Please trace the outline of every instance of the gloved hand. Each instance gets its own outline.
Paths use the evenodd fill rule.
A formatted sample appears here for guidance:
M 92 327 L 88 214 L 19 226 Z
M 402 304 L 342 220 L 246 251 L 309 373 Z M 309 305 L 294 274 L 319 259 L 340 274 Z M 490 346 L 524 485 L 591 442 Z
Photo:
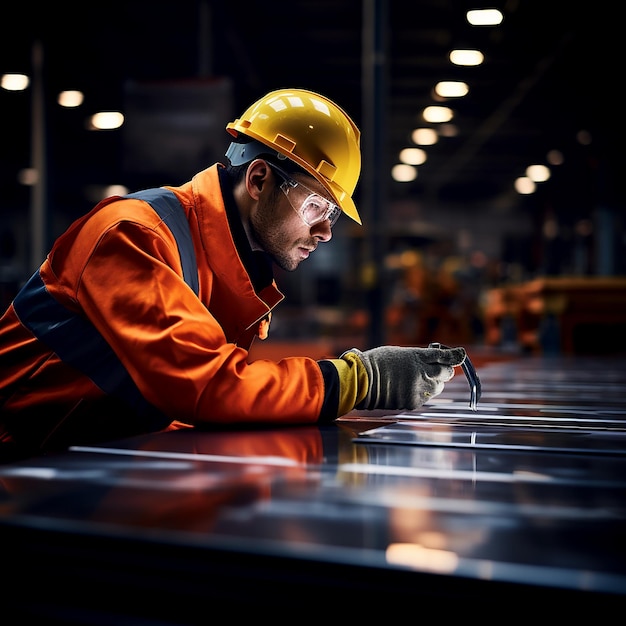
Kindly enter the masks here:
M 367 410 L 380 409 L 416 409 L 432 398 L 442 393 L 444 386 L 454 375 L 454 367 L 462 364 L 466 356 L 465 348 L 431 348 L 382 346 L 365 351 L 354 349 L 347 351 L 358 356 L 366 368 L 369 380 L 369 387 L 366 397 L 354 408 Z

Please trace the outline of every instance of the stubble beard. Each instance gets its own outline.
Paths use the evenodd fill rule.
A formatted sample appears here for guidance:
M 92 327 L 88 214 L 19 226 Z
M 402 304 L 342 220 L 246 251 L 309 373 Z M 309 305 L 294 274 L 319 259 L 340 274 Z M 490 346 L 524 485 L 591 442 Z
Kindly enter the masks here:
M 254 238 L 263 249 L 281 269 L 291 272 L 298 268 L 300 260 L 289 255 L 288 251 L 293 250 L 293 243 L 284 233 L 279 226 L 284 220 L 278 208 L 277 196 L 274 192 L 269 198 L 260 201 L 258 209 L 250 218 L 250 228 Z

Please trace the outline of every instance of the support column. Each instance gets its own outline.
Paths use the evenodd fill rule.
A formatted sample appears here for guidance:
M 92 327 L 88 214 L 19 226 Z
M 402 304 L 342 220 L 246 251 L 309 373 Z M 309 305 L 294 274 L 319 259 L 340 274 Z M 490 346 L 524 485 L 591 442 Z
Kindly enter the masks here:
M 385 185 L 389 175 L 387 160 L 386 131 L 387 91 L 387 0 L 363 0 L 363 41 L 362 62 L 363 132 L 362 141 L 363 159 L 360 183 L 360 204 L 365 232 L 363 273 L 361 283 L 365 291 L 369 317 L 368 347 L 385 344 L 385 294 L 383 273 L 386 236 L 386 227 L 382 219 L 386 200 Z

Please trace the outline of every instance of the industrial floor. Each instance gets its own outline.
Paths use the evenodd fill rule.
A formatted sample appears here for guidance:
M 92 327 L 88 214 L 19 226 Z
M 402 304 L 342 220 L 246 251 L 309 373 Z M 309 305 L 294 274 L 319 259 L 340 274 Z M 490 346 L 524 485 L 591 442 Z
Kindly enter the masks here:
M 553 615 L 579 617 L 590 609 L 607 616 L 626 607 L 626 356 L 519 356 L 476 364 L 483 392 L 475 412 L 469 407 L 469 385 L 460 369 L 440 397 L 414 412 L 354 412 L 331 425 L 247 430 L 191 430 L 134 438 L 0 466 L 0 535 L 3 547 L 3 603 L 8 625 L 30 617 L 40 624 L 196 624 L 212 622 L 225 609 L 230 621 L 245 614 L 291 623 L 301 618 L 343 616 L 374 621 L 438 616 L 478 618 L 485 622 Z

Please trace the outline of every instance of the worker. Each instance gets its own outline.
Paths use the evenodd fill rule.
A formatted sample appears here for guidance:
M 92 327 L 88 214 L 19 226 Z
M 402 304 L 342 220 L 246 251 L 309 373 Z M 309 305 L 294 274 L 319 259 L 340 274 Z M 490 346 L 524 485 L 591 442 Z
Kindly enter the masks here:
M 0 442 L 6 460 L 152 432 L 209 425 L 307 424 L 329 422 L 356 409 L 415 409 L 439 394 L 466 357 L 465 348 L 381 346 L 365 350 L 351 348 L 335 358 L 317 360 L 302 356 L 273 360 L 248 360 L 253 340 L 267 336 L 273 310 L 284 298 L 272 274 L 273 265 L 291 272 L 332 237 L 332 227 L 342 214 L 361 224 L 353 196 L 361 170 L 360 131 L 345 111 L 325 96 L 303 89 L 280 89 L 266 94 L 225 127 L 231 140 L 223 163 L 215 163 L 182 185 L 157 188 L 106 198 L 59 236 L 43 263 L 19 291 L 0 320 Z

